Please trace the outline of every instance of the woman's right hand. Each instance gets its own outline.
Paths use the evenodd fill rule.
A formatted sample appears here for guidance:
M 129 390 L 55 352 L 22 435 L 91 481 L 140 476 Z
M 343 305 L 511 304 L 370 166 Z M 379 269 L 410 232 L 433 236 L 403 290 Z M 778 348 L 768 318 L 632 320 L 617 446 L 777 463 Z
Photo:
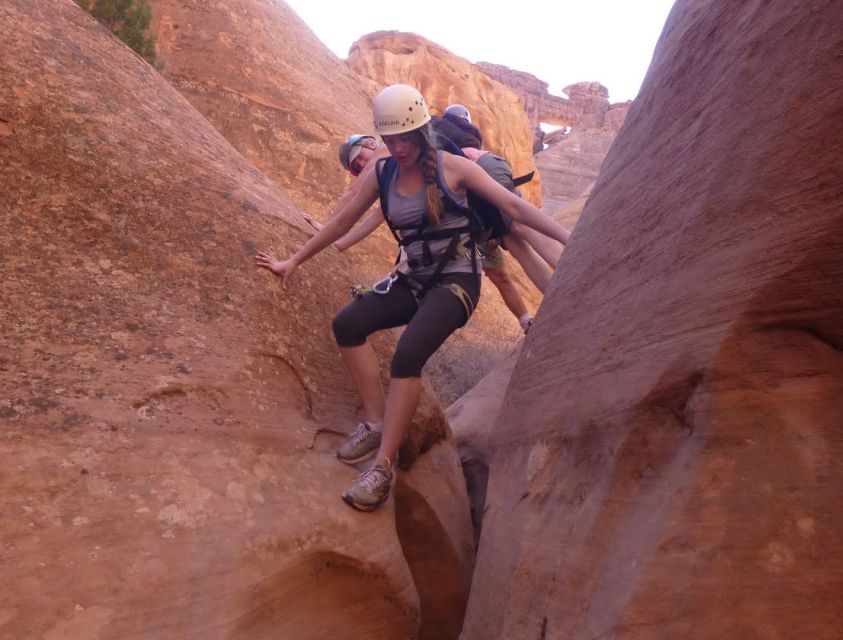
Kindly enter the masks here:
M 278 261 L 272 255 L 262 252 L 258 252 L 255 256 L 255 265 L 267 269 L 276 275 L 282 277 L 282 286 L 286 287 L 286 282 L 295 270 L 298 265 L 294 258 L 289 258 L 284 261 Z

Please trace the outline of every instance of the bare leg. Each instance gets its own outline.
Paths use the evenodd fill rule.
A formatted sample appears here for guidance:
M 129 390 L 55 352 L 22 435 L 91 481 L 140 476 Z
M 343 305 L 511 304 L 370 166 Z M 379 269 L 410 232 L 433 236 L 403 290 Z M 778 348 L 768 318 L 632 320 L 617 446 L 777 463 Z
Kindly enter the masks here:
M 352 347 L 339 347 L 342 357 L 361 398 L 366 421 L 374 425 L 378 425 L 384 422 L 385 404 L 378 363 L 375 353 L 367 341 L 364 345 Z
M 517 222 L 512 222 L 511 234 L 527 241 L 538 254 L 554 270 L 563 250 L 563 245 L 555 240 L 543 235 L 536 231 Z
M 386 470 L 389 471 L 396 458 L 399 449 L 404 439 L 419 401 L 421 389 L 421 377 L 411 377 L 409 378 L 392 378 L 387 399 L 382 440 L 377 454 L 376 463 Z
M 526 306 L 514 283 L 505 268 L 485 268 L 484 272 L 496 287 L 507 307 L 518 320 L 528 312 Z
M 524 239 L 519 236 L 510 234 L 505 240 L 506 248 L 511 254 L 520 264 L 528 277 L 543 294 L 546 290 L 553 273 L 552 269 L 546 263 L 532 248 Z

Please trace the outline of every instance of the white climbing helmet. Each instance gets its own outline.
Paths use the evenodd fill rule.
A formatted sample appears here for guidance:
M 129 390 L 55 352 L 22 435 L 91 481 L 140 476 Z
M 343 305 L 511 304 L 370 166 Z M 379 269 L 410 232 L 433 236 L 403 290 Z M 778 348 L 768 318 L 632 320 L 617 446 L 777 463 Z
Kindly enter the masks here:
M 471 118 L 470 113 L 466 107 L 457 103 L 455 103 L 450 105 L 444 110 L 444 114 L 449 115 L 453 115 L 464 119 L 471 124 Z
M 408 132 L 420 128 L 431 119 L 425 100 L 417 89 L 405 84 L 394 84 L 383 89 L 374 99 L 373 106 L 374 128 L 379 135 L 390 135 Z

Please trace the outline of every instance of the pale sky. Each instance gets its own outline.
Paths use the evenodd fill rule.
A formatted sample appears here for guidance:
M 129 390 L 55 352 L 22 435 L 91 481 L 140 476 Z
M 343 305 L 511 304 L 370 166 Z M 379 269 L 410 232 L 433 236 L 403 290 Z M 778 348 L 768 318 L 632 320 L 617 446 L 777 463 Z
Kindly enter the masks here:
M 598 81 L 608 88 L 611 102 L 630 100 L 637 94 L 651 60 L 654 48 L 674 0 L 516 0 L 504 3 L 489 3 L 430 0 L 415 2 L 376 0 L 341 1 L 333 0 L 284 0 L 303 19 L 325 45 L 341 58 L 345 58 L 352 43 L 363 35 L 380 30 L 393 30 L 415 32 L 472 62 L 485 61 L 531 73 L 549 84 L 550 93 L 560 95 L 563 87 L 576 82 Z

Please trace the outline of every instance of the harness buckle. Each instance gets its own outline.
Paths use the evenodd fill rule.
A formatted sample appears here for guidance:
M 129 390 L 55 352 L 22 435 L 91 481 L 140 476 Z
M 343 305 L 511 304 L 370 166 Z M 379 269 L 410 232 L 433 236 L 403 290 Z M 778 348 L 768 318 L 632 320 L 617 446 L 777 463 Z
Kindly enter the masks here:
M 386 277 L 373 285 L 372 289 L 376 294 L 385 295 L 390 292 L 391 288 L 398 278 L 398 273 L 391 273 Z

